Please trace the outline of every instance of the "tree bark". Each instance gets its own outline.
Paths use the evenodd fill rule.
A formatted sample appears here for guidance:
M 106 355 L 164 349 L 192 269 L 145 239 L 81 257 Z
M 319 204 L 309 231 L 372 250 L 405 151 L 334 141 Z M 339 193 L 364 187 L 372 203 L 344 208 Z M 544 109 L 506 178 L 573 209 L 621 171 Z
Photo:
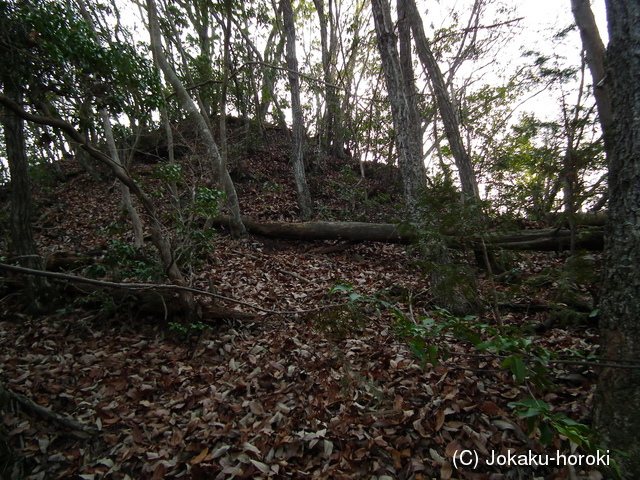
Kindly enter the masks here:
M 341 158 L 345 157 L 344 147 L 343 116 L 340 110 L 340 99 L 335 85 L 334 64 L 338 42 L 336 30 L 334 8 L 334 0 L 328 0 L 328 12 L 325 12 L 324 0 L 313 0 L 318 16 L 320 31 L 320 37 L 323 74 L 323 78 L 325 85 L 324 96 L 324 113 L 318 129 L 318 133 L 326 153 Z
M 40 270 L 44 269 L 44 262 L 38 251 L 34 238 L 31 223 L 31 209 L 30 186 L 24 129 L 24 122 L 19 116 L 7 110 L 1 115 L 4 134 L 6 152 L 11 178 L 11 210 L 10 214 L 11 224 L 11 244 L 17 256 L 18 263 L 23 267 Z M 57 297 L 53 286 L 46 278 L 26 278 L 26 292 L 30 303 L 29 310 L 37 313 L 41 313 L 53 310 L 57 307 Z M 16 101 L 21 101 L 21 95 L 17 92 L 11 91 L 12 79 L 5 82 L 5 90 Z
M 313 205 L 306 177 L 304 163 L 304 142 L 306 137 L 300 95 L 300 84 L 296 51 L 296 36 L 294 18 L 291 0 L 282 0 L 283 21 L 287 40 L 286 51 L 286 57 L 291 95 L 293 125 L 292 148 L 291 159 L 293 166 L 300 216 L 304 220 L 309 220 L 313 215 Z
M 572 233 L 571 253 L 575 253 L 575 239 L 577 226 L 575 217 L 576 211 L 579 207 L 576 203 L 576 189 L 578 185 L 578 178 L 580 163 L 575 152 L 580 140 L 580 130 L 579 113 L 582 109 L 582 103 L 584 86 L 585 66 L 583 61 L 581 70 L 580 83 L 578 89 L 578 96 L 573 115 L 569 116 L 569 110 L 564 100 L 562 101 L 565 133 L 567 141 L 567 145 L 563 159 L 563 164 L 559 179 L 562 184 L 563 196 L 562 201 L 564 209 L 564 213 L 566 221 Z
M 415 78 L 413 66 L 413 60 L 411 40 L 411 29 L 409 19 L 407 13 L 407 0 L 397 0 L 398 21 L 397 25 L 399 41 L 399 55 L 401 72 L 408 105 L 409 125 L 411 129 L 410 137 L 412 141 L 410 142 L 411 154 L 413 158 L 423 159 L 421 119 L 418 108 L 417 95 L 415 84 Z
M 402 174 L 405 197 L 411 222 L 419 226 L 424 226 L 425 219 L 424 210 L 420 205 L 420 198 L 424 191 L 426 176 L 422 155 L 417 155 L 421 150 L 421 137 L 416 137 L 415 121 L 416 115 L 410 112 L 415 103 L 411 98 L 415 90 L 410 87 L 413 83 L 406 68 L 403 72 L 397 46 L 398 42 L 393 25 L 388 0 L 372 0 L 372 8 L 378 46 L 386 82 L 388 97 L 391 105 L 399 167 Z M 431 234 L 427 231 L 420 239 L 419 245 L 425 262 L 428 266 L 432 293 L 437 303 L 455 315 L 465 315 L 477 309 L 477 297 L 472 279 L 462 271 L 461 266 L 452 263 L 446 244 L 439 235 Z M 409 2 L 404 3 L 400 0 L 399 5 L 409 7 Z M 411 15 L 411 11 L 407 9 L 406 14 Z M 427 230 L 434 225 L 427 225 Z
M 606 143 L 609 165 L 609 221 L 606 232 L 606 243 L 604 255 L 605 269 L 601 298 L 601 330 L 602 356 L 622 362 L 636 362 L 640 356 L 640 265 L 640 5 L 637 0 L 606 0 L 609 30 L 608 65 L 607 76 L 609 80 L 613 117 L 610 140 Z M 626 452 L 628 457 L 613 455 L 621 467 L 623 478 L 630 480 L 640 479 L 640 370 L 603 368 L 599 373 L 595 407 L 595 424 L 598 431 L 609 439 L 608 446 Z
M 220 99 L 219 116 L 220 144 L 220 170 L 219 177 L 223 178 L 225 172 L 228 168 L 227 114 L 227 100 L 229 80 L 229 73 L 231 61 L 230 56 L 230 47 L 232 15 L 231 0 L 225 0 L 224 5 L 224 9 L 226 16 L 224 24 L 223 65 L 223 72 Z
M 320 35 L 321 57 L 324 77 L 324 81 L 328 84 L 332 83 L 330 72 L 330 60 L 328 36 L 327 19 L 324 9 L 324 0 L 313 0 L 314 5 L 317 13 L 320 30 Z M 327 84 L 325 92 L 325 99 L 324 113 L 321 120 L 318 123 L 318 136 L 324 148 L 325 153 L 329 154 L 332 134 L 332 127 L 335 110 L 329 105 L 331 92 Z

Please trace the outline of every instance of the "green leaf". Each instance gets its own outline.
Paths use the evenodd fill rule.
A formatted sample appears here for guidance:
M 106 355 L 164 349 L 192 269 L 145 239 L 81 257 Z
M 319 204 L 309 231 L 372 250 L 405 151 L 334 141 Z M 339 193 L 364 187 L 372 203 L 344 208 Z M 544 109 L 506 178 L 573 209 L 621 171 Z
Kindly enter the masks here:
M 468 339 L 472 344 L 473 345 L 477 347 L 481 342 L 481 338 L 479 334 L 476 332 L 470 329 L 467 330 L 466 335 Z
M 423 338 L 415 338 L 410 341 L 409 346 L 411 351 L 420 361 L 421 368 L 424 370 L 427 362 L 427 355 L 425 351 L 425 342 Z
M 495 350 L 495 343 L 492 341 L 485 341 L 475 345 L 476 349 L 480 351 L 491 350 Z
M 559 433 L 565 436 L 572 442 L 577 445 L 582 445 L 585 440 L 584 436 L 583 436 L 579 430 L 574 427 L 570 427 L 557 424 L 556 423 L 555 427 Z
M 553 432 L 548 423 L 544 422 L 539 425 L 540 433 L 540 443 L 545 446 L 550 444 L 552 442 L 553 438 Z
M 559 419 L 559 421 L 566 425 L 571 427 L 575 427 L 588 430 L 588 428 L 584 425 L 573 420 L 573 419 L 563 416 L 563 417 Z
M 527 428 L 527 432 L 530 434 L 534 432 L 536 427 L 539 422 L 539 420 L 538 416 L 531 416 L 526 419 Z
M 363 296 L 357 293 L 353 292 L 352 291 L 349 295 L 349 299 L 351 302 L 355 302 L 363 299 Z
M 533 408 L 546 413 L 550 413 L 550 405 L 547 403 L 541 400 L 529 397 L 524 399 L 519 402 L 513 402 L 509 405 L 520 406 L 524 406 L 529 408 Z
M 518 412 L 518 416 L 521 418 L 530 418 L 542 416 L 540 410 L 529 408 L 531 409 L 522 410 Z
M 429 358 L 429 362 L 434 366 L 438 366 L 440 363 L 438 359 L 438 353 L 439 349 L 434 345 L 428 345 L 427 350 Z
M 513 359 L 510 365 L 510 368 L 515 377 L 515 378 L 518 383 L 522 383 L 526 379 L 527 373 L 527 369 L 526 365 L 519 356 L 514 356 L 510 357 Z
M 329 290 L 329 293 L 342 292 L 350 292 L 353 290 L 353 286 L 348 284 L 340 284 L 333 287 Z

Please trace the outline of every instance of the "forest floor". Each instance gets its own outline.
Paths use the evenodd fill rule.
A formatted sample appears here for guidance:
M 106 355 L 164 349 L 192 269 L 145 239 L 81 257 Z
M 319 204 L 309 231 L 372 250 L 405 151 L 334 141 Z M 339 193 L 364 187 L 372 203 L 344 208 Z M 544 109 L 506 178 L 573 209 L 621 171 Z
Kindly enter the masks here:
M 55 414 L 76 419 L 92 429 L 89 433 L 63 425 L 12 402 L 3 406 L 0 424 L 0 478 L 50 479 L 275 478 L 465 479 L 604 478 L 590 466 L 489 465 L 493 455 L 540 453 L 574 454 L 566 436 L 555 435 L 549 445 L 543 446 L 544 427 L 530 433 L 511 403 L 533 396 L 550 404 L 554 416 L 589 423 L 595 375 L 591 366 L 551 362 L 548 387 L 538 388 L 502 364 L 505 357 L 475 350 L 469 342 L 449 334 L 443 337 L 450 354 L 441 364 L 422 363 L 398 331 L 398 323 L 420 324 L 425 317 L 445 321 L 431 302 L 428 282 L 409 246 L 362 242 L 331 248 L 341 242 L 308 242 L 250 237 L 236 240 L 222 232 L 207 240 L 212 249 L 184 249 L 194 259 L 186 272 L 194 287 L 280 313 L 270 313 L 231 303 L 224 305 L 252 315 L 244 319 L 207 319 L 189 326 L 144 308 L 139 296 L 112 296 L 105 290 L 79 296 L 76 290 L 62 294 L 68 304 L 50 315 L 34 317 L 26 312 L 23 297 L 6 285 L 21 281 L 16 275 L 6 275 L 0 306 L 0 381 L 5 389 L 25 397 Z M 116 184 L 96 184 L 83 172 L 62 183 L 39 179 L 35 189 L 35 230 L 41 251 L 52 260 L 66 253 L 91 254 L 93 265 L 78 265 L 69 273 L 126 282 L 154 279 L 152 255 L 129 256 L 131 236 L 119 206 L 120 194 Z M 561 355 L 594 354 L 599 350 L 596 325 L 564 318 L 560 296 L 567 252 L 508 253 L 509 274 L 496 280 L 497 298 L 513 307 L 500 306 L 500 319 L 535 345 Z M 387 166 L 367 167 L 368 180 L 360 180 L 358 165 L 330 158 L 310 179 L 321 220 L 390 221 L 398 216 L 398 175 Z M 233 167 L 244 215 L 260 220 L 296 221 L 295 195 L 285 149 L 276 143 L 251 150 Z M 154 174 L 159 164 L 135 164 L 134 170 L 146 187 L 160 193 L 164 187 Z M 479 465 L 465 466 L 453 462 L 464 449 L 480 456 Z M 478 271 L 479 290 L 489 302 L 494 282 Z M 598 282 L 585 281 L 577 287 L 586 296 L 597 296 Z M 478 319 L 495 326 L 495 317 L 488 311 Z M 201 166 L 183 159 L 195 178 Z M 350 285 L 348 292 L 330 292 L 336 285 Z M 63 165 L 66 173 L 77 172 L 77 165 Z M 597 267 L 599 254 L 587 254 Z M 350 293 L 361 297 L 345 305 Z

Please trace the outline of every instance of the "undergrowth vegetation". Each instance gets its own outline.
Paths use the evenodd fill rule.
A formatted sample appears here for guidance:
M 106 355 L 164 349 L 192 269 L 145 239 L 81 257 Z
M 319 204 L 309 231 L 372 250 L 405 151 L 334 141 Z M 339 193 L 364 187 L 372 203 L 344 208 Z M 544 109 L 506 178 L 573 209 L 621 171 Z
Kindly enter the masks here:
M 339 311 L 346 314 L 337 320 L 334 316 L 322 317 L 334 327 L 353 327 L 358 317 L 355 312 L 375 308 L 392 312 L 395 318 L 394 333 L 407 342 L 411 352 L 419 359 L 421 369 L 438 367 L 443 364 L 456 369 L 456 360 L 466 356 L 480 358 L 487 375 L 496 375 L 506 380 L 504 373 L 509 372 L 514 384 L 524 385 L 530 396 L 507 403 L 515 417 L 525 420 L 529 437 L 545 447 L 550 446 L 557 450 L 574 452 L 578 446 L 587 454 L 609 458 L 609 451 L 602 446 L 603 439 L 589 426 L 573 419 L 561 412 L 555 412 L 553 407 L 543 400 L 560 388 L 554 381 L 554 363 L 577 363 L 597 367 L 598 358 L 590 353 L 573 350 L 559 351 L 545 347 L 531 334 L 525 334 L 519 326 L 490 324 L 476 316 L 456 317 L 446 310 L 437 307 L 426 316 L 411 316 L 404 312 L 400 305 L 380 298 L 359 295 L 352 285 L 343 284 L 333 288 L 330 292 L 341 292 L 348 296 L 348 304 Z M 616 460 L 610 459 L 611 475 L 619 479 L 620 473 Z M 568 271 L 575 272 L 576 265 L 582 265 L 581 259 L 568 263 Z M 615 451 L 624 456 L 624 452 Z

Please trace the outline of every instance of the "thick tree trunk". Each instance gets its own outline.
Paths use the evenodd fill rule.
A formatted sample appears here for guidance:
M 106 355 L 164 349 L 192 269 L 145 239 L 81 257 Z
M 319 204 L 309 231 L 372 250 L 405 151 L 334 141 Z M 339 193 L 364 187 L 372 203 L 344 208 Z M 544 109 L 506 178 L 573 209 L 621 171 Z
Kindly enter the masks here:
M 603 357 L 623 362 L 637 362 L 640 356 L 640 79 L 640 3 L 636 0 L 606 0 L 610 39 L 607 55 L 608 66 L 607 77 L 609 81 L 613 115 L 610 140 L 606 144 L 609 163 L 609 221 L 606 234 L 605 271 L 601 299 L 601 337 Z M 598 431 L 609 439 L 608 446 L 626 452 L 628 457 L 615 456 L 622 468 L 623 478 L 633 480 L 640 478 L 640 369 L 604 368 L 600 371 L 596 396 L 595 423 Z
M 406 83 L 403 75 L 397 46 L 398 42 L 391 16 L 388 0 L 372 0 L 372 8 L 376 31 L 377 42 L 381 58 L 393 120 L 395 135 L 395 141 L 399 166 L 403 181 L 404 195 L 411 221 L 418 223 L 422 220 L 419 205 L 420 197 L 425 187 L 426 179 L 424 164 L 421 157 L 416 157 L 416 142 L 421 141 L 412 135 L 415 131 L 411 121 L 416 119 L 410 112 L 410 100 L 411 92 L 405 92 Z
M 287 62 L 289 83 L 291 91 L 291 99 L 293 123 L 292 149 L 291 158 L 293 166 L 300 216 L 304 220 L 309 220 L 313 215 L 313 206 L 304 168 L 304 142 L 306 137 L 303 114 L 300 97 L 300 83 L 298 71 L 298 63 L 296 53 L 296 39 L 295 26 L 291 0 L 282 0 L 283 21 L 287 40 L 286 58 Z
M 325 12 L 324 0 L 313 0 L 318 16 L 320 31 L 320 37 L 323 71 L 324 89 L 324 112 L 318 129 L 323 149 L 326 153 L 341 158 L 345 156 L 344 147 L 344 138 L 343 125 L 344 117 L 340 109 L 340 99 L 335 85 L 334 64 L 338 42 L 334 17 L 334 0 L 328 0 L 328 12 Z
M 19 264 L 24 267 L 39 270 L 44 268 L 43 258 L 39 254 L 33 235 L 31 224 L 31 209 L 30 186 L 23 120 L 13 112 L 5 111 L 1 115 L 4 132 L 6 153 L 11 177 L 11 243 Z M 35 312 L 40 313 L 54 310 L 57 306 L 57 297 L 53 286 L 47 279 L 30 277 L 26 279 L 26 292 L 30 303 L 29 309 Z M 20 101 L 20 95 L 14 92 L 6 92 L 13 95 L 15 101 Z M 10 90 L 10 80 L 4 88 Z
M 423 159 L 423 148 L 421 122 L 420 114 L 418 109 L 417 94 L 415 84 L 411 38 L 411 29 L 409 20 L 407 14 L 407 0 L 397 0 L 398 21 L 397 25 L 399 41 L 400 68 L 408 105 L 409 125 L 411 129 L 410 138 L 413 140 L 410 142 L 411 154 L 413 158 Z
M 405 65 L 403 69 L 398 51 L 398 40 L 395 34 L 388 0 L 372 0 L 372 8 L 376 32 L 377 42 L 381 58 L 394 125 L 399 166 L 403 179 L 404 190 L 410 221 L 419 226 L 424 226 L 425 218 L 423 210 L 420 206 L 420 198 L 423 193 L 426 180 L 426 175 L 421 152 L 421 137 L 415 126 L 417 115 L 411 111 L 417 106 L 413 97 L 415 91 L 409 66 L 405 63 L 409 54 L 406 50 L 406 28 L 400 27 L 403 38 Z M 419 243 L 424 260 L 428 267 L 432 293 L 436 302 L 442 307 L 457 315 L 463 315 L 477 310 L 475 288 L 473 281 L 459 266 L 453 264 L 445 243 L 439 235 L 431 235 L 427 233 L 421 238 Z M 407 1 L 399 0 L 400 12 L 405 13 L 402 7 L 410 7 Z M 411 16 L 410 9 L 405 12 Z

